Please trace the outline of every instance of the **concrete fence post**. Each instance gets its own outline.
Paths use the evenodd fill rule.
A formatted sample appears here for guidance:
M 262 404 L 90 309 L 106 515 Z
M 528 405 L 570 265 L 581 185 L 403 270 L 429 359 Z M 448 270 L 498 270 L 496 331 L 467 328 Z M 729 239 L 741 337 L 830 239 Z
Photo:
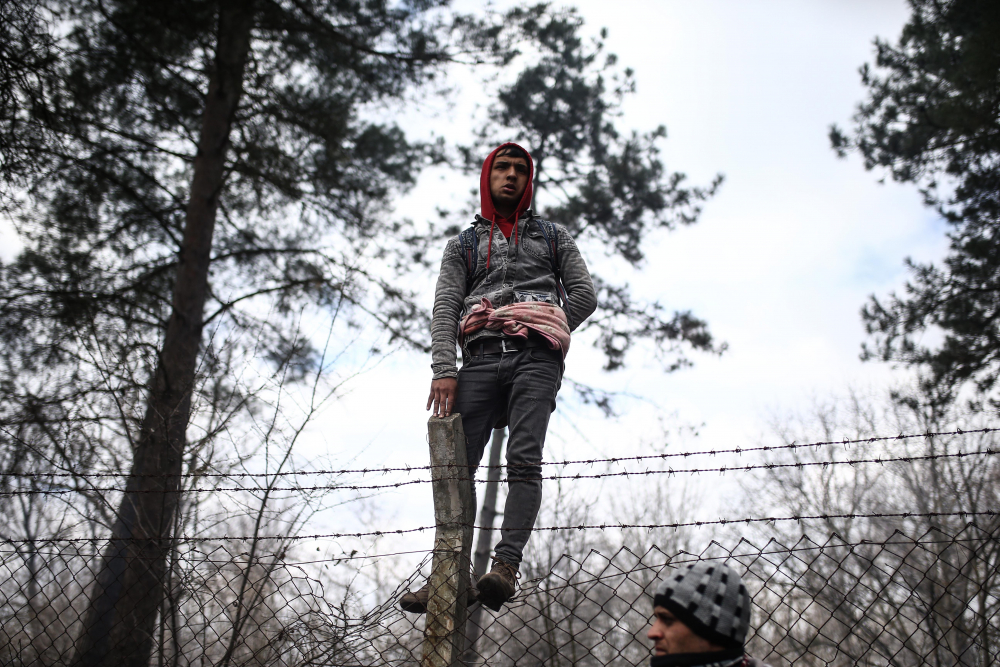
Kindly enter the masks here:
M 436 530 L 421 662 L 421 667 L 455 667 L 460 664 L 465 642 L 465 628 L 467 616 L 466 598 L 469 581 L 471 548 L 475 515 L 466 455 L 466 441 L 460 414 L 454 414 L 445 418 L 430 418 L 428 425 Z

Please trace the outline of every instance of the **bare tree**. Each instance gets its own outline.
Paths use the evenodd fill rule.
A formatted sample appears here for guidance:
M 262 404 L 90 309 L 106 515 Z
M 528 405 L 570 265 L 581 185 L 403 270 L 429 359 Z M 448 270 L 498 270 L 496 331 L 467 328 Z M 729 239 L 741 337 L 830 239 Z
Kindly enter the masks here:
M 810 664 L 912 664 L 914 660 L 935 665 L 982 665 L 997 660 L 999 635 L 995 619 L 1000 610 L 1000 546 L 997 516 L 982 516 L 1000 504 L 1000 464 L 992 454 L 998 445 L 995 433 L 966 433 L 986 427 L 989 418 L 981 412 L 955 405 L 946 411 L 890 396 L 873 396 L 854 392 L 844 398 L 817 405 L 811 416 L 775 422 L 775 438 L 785 443 L 869 438 L 890 433 L 963 432 L 847 446 L 833 444 L 782 450 L 766 459 L 787 466 L 769 468 L 746 487 L 757 511 L 819 518 L 774 527 L 770 536 L 782 544 L 796 546 L 799 556 L 782 558 L 780 564 L 758 561 L 758 579 L 769 583 L 756 599 L 768 619 L 759 635 L 789 661 Z M 873 460 L 877 463 L 849 463 L 858 460 Z

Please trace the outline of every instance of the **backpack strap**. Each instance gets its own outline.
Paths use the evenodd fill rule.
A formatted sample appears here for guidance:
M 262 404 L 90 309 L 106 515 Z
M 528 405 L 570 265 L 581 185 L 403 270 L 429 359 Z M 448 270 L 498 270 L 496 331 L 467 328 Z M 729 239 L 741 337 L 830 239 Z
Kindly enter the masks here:
M 563 303 L 563 307 L 569 317 L 572 318 L 568 297 L 562 282 L 558 254 L 558 232 L 554 223 L 540 218 L 535 219 L 549 248 L 549 254 L 552 270 L 556 280 L 558 293 Z
M 466 291 L 468 292 L 471 285 L 477 269 L 479 253 L 478 250 L 478 236 L 474 225 L 460 232 L 458 237 L 461 253 L 465 261 L 467 270 Z

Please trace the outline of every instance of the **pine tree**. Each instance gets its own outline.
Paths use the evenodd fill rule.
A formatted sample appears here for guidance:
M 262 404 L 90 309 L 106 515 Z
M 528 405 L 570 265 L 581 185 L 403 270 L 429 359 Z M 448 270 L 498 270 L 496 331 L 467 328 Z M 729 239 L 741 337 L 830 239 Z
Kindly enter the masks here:
M 518 120 L 539 160 L 539 190 L 554 192 L 563 172 L 571 174 L 576 193 L 545 211 L 580 234 L 589 234 L 635 263 L 647 228 L 691 223 L 710 189 L 683 188 L 680 175 L 664 173 L 655 144 L 663 131 L 619 137 L 612 124 L 621 96 L 632 90 L 629 72 L 611 93 L 604 89 L 600 48 L 589 49 L 578 37 L 579 17 L 538 7 L 509 13 L 498 26 L 452 14 L 445 0 L 382 1 L 294 0 L 140 2 L 133 0 L 39 0 L 4 4 L 0 53 L 0 202 L 14 219 L 25 248 L 12 264 L 0 265 L 0 429 L 6 467 L 30 457 L 74 468 L 107 456 L 131 469 L 124 495 L 112 510 L 111 541 L 105 549 L 77 647 L 76 664 L 148 664 L 163 578 L 195 404 L 246 401 L 228 375 L 252 358 L 286 369 L 310 369 L 317 357 L 295 316 L 303 307 L 375 318 L 392 337 L 423 348 L 428 316 L 392 270 L 412 262 L 413 237 L 387 213 L 389 203 L 435 155 L 438 148 L 409 141 L 395 125 L 376 120 L 404 97 L 427 89 L 454 58 L 508 60 L 514 47 L 528 41 L 543 54 L 540 68 L 523 71 L 521 92 L 539 98 L 531 83 L 552 73 L 580 94 L 550 98 L 587 116 L 543 122 L 556 107 L 536 106 L 534 119 Z M 659 304 L 634 304 L 627 287 L 602 285 L 601 337 L 610 368 L 619 366 L 635 337 L 716 350 L 703 322 L 683 313 L 664 320 Z M 500 91 L 512 108 L 522 105 L 517 86 Z
M 406 338 L 422 322 L 406 292 L 354 264 L 370 240 L 395 227 L 383 214 L 392 193 L 412 182 L 428 154 L 393 125 L 375 122 L 363 111 L 426 85 L 463 45 L 484 54 L 475 25 L 446 11 L 445 0 L 339 2 L 335 0 L 185 0 L 174 2 L 52 0 L 24 6 L 21 24 L 4 26 L 26 38 L 5 51 L 0 74 L 13 83 L 0 100 L 5 205 L 14 213 L 25 248 L 14 263 L 0 268 L 5 434 L 65 423 L 86 406 L 102 406 L 78 421 L 92 434 L 113 424 L 132 449 L 131 470 L 91 596 L 74 660 L 81 665 L 148 665 L 187 440 L 199 364 L 211 365 L 220 352 L 206 337 L 207 328 L 224 333 L 227 349 L 240 348 L 239 332 L 254 329 L 257 356 L 309 364 L 311 348 L 301 343 L 290 314 L 295 303 L 344 304 L 371 309 L 394 335 Z M 279 304 L 263 322 L 250 306 L 262 294 Z M 324 242 L 333 234 L 342 242 L 334 251 Z
M 980 391 L 990 391 L 1000 374 L 1000 320 L 995 316 L 1000 302 L 1000 84 L 1000 4 L 986 0 L 911 0 L 912 14 L 896 45 L 876 39 L 876 67 L 863 66 L 861 80 L 868 89 L 868 99 L 858 107 L 853 136 L 833 127 L 830 136 L 833 147 L 842 157 L 851 151 L 862 154 L 866 169 L 885 169 L 895 181 L 917 183 L 927 203 L 941 213 L 950 224 L 950 250 L 942 265 L 920 264 L 906 260 L 912 277 L 903 294 L 871 299 L 861 313 L 875 345 L 865 348 L 864 356 L 919 367 L 926 375 L 924 390 L 947 402 L 969 380 Z M 933 327 L 943 330 L 945 340 L 936 348 L 921 343 L 922 334 Z

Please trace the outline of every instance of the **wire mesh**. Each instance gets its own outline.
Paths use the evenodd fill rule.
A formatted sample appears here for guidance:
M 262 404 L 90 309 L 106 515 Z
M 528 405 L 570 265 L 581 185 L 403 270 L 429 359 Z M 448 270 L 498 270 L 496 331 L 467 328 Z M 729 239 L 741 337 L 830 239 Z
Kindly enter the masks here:
M 748 653 L 773 665 L 988 665 L 1000 662 L 1000 542 L 995 518 L 951 530 L 931 528 L 914 535 L 898 531 L 881 540 L 847 541 L 835 533 L 819 539 L 804 536 L 793 542 L 712 541 L 701 553 L 671 553 L 653 544 L 644 550 L 624 547 L 606 553 L 564 554 L 545 572 L 526 574 L 516 597 L 498 612 L 483 608 L 466 627 L 463 660 L 468 665 L 641 665 L 650 657 L 649 626 L 652 588 L 668 569 L 696 560 L 725 561 L 742 573 L 754 603 Z M 399 597 L 425 584 L 432 554 L 426 553 L 417 571 L 393 589 L 379 590 L 375 598 L 352 599 L 343 587 L 332 586 L 324 559 L 293 558 L 287 542 L 224 540 L 181 543 L 171 553 L 161 603 L 155 615 L 153 665 L 403 666 L 420 663 L 425 616 L 399 610 Z M 41 666 L 74 664 L 89 597 L 103 553 L 101 542 L 38 541 L 0 544 L 0 664 Z

